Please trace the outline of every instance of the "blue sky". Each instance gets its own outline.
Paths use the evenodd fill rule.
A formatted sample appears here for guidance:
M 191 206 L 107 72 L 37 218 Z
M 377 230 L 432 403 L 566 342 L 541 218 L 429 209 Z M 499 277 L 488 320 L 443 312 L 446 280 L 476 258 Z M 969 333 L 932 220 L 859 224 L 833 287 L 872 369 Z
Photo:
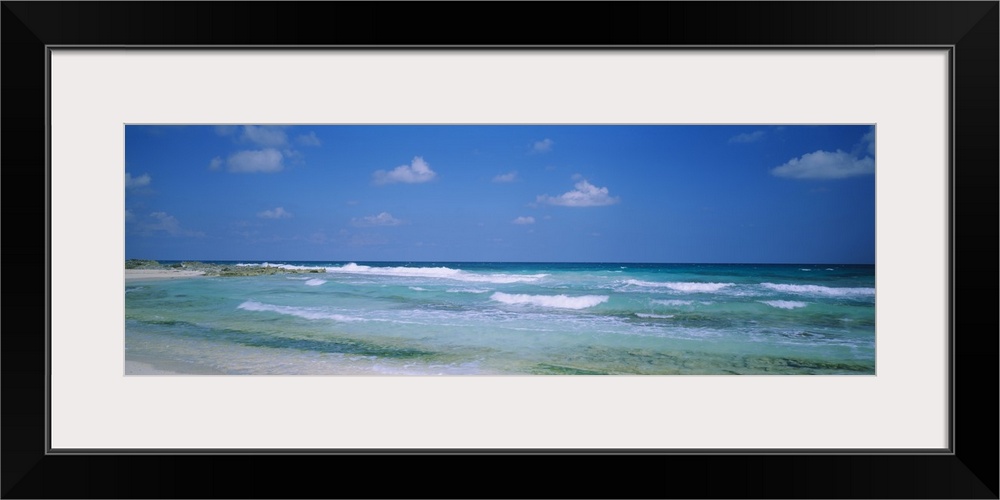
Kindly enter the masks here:
M 451 261 L 789 263 L 875 263 L 875 135 L 873 126 L 481 125 L 127 126 L 125 130 L 125 258 L 192 260 Z

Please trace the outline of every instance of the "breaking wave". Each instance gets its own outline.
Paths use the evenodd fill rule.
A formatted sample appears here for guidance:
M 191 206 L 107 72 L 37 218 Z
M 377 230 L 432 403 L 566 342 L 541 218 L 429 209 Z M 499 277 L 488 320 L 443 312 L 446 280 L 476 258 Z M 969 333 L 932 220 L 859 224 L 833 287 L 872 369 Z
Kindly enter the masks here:
M 495 292 L 490 298 L 495 301 L 507 304 L 516 305 L 532 305 L 546 307 L 569 309 L 582 309 L 592 307 L 605 302 L 610 298 L 607 296 L 589 295 L 572 297 L 565 295 L 541 295 L 511 294 L 500 292 Z

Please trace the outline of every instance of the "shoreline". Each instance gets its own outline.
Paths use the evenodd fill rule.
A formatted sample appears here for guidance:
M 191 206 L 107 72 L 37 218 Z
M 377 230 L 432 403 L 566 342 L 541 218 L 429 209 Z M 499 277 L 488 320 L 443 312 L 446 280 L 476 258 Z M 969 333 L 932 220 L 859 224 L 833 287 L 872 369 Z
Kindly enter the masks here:
M 150 269 L 124 269 L 124 276 L 126 281 L 137 279 L 168 279 L 196 277 L 205 275 L 205 271 L 195 270 Z
M 124 375 L 181 375 L 181 373 L 163 370 L 157 368 L 152 364 L 136 361 L 128 360 L 126 359 L 124 363 Z
M 146 356 L 137 356 L 126 353 L 123 374 L 127 376 L 134 375 L 174 375 L 181 376 L 204 375 L 224 375 L 225 373 L 211 367 L 174 360 L 153 358 Z
M 125 274 L 126 280 L 139 278 L 146 279 L 176 278 L 202 276 L 243 277 L 283 274 L 319 274 L 325 272 L 325 269 L 303 269 L 278 265 L 251 265 L 208 263 L 196 261 L 187 261 L 167 266 L 157 261 L 129 259 L 125 263 Z

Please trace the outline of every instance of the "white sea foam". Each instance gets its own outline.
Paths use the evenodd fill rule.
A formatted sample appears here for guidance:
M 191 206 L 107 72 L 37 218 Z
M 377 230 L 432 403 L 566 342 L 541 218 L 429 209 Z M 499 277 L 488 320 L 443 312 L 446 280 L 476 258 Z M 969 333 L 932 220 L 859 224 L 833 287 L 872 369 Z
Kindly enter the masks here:
M 390 276 L 447 279 L 469 282 L 493 283 L 502 284 L 524 282 L 535 282 L 549 275 L 547 274 L 532 274 L 528 275 L 514 274 L 482 274 L 444 267 L 386 267 L 361 265 L 354 263 L 349 263 L 342 266 L 304 266 L 263 262 L 265 263 L 239 263 L 235 266 L 246 267 L 269 267 L 287 270 L 303 270 L 314 271 L 318 270 L 330 273 L 383 276 Z
M 676 300 L 670 299 L 672 300 L 653 300 L 652 302 L 654 303 L 671 306 L 678 306 L 691 305 L 694 301 L 686 300 Z
M 625 284 L 630 285 L 644 287 L 663 287 L 667 285 L 665 283 L 661 283 L 651 282 L 633 279 L 629 279 L 624 281 Z
M 519 305 L 524 304 L 548 307 L 570 309 L 582 309 L 592 307 L 607 301 L 610 297 L 604 296 L 590 295 L 573 297 L 565 295 L 538 295 L 516 294 L 509 294 L 501 292 L 495 292 L 490 299 L 507 304 L 515 304 Z
M 468 289 L 451 289 L 445 290 L 449 293 L 471 293 L 478 294 L 487 293 L 492 290 L 486 289 L 482 289 L 470 288 Z
M 687 282 L 652 282 L 640 280 L 630 279 L 624 283 L 635 286 L 654 288 L 666 288 L 677 291 L 698 293 L 699 292 L 715 292 L 727 287 L 734 285 L 734 283 Z
M 804 302 L 795 301 L 775 300 L 773 301 L 762 301 L 762 303 L 766 304 L 772 307 L 784 309 L 794 309 L 804 307 L 808 304 Z
M 646 313 L 635 313 L 636 316 L 642 318 L 668 319 L 674 317 L 674 315 L 662 315 Z
M 310 286 L 318 286 L 323 284 L 327 282 L 326 280 L 314 278 L 315 279 L 309 279 L 303 284 Z
M 802 268 L 799 270 L 804 271 L 811 271 L 811 269 L 809 268 Z
M 416 287 L 412 286 L 408 288 L 415 291 L 427 291 L 427 289 L 420 287 Z
M 238 306 L 238 309 L 250 311 L 272 312 L 294 316 L 306 319 L 315 320 L 327 319 L 331 320 L 348 322 L 363 321 L 362 318 L 351 317 L 328 312 L 314 308 L 275 305 L 262 303 L 251 300 L 244 302 Z
M 799 285 L 787 284 L 761 283 L 763 287 L 780 292 L 801 294 L 831 296 L 837 297 L 852 296 L 866 296 L 875 295 L 875 288 L 863 287 L 841 287 L 839 288 L 816 285 Z
M 714 292 L 733 285 L 735 283 L 707 283 L 685 282 L 679 282 L 675 283 L 669 283 L 668 287 L 674 290 L 686 292 Z
M 534 282 L 549 275 L 545 274 L 519 275 L 515 274 L 479 274 L 446 267 L 374 267 L 350 263 L 339 267 L 329 267 L 325 268 L 328 273 L 334 273 L 372 275 L 445 279 L 469 282 L 500 283 Z
M 236 266 L 241 267 L 269 267 L 288 270 L 311 270 L 324 269 L 323 267 L 311 266 L 302 266 L 286 264 L 280 264 L 264 262 L 265 263 L 237 263 Z

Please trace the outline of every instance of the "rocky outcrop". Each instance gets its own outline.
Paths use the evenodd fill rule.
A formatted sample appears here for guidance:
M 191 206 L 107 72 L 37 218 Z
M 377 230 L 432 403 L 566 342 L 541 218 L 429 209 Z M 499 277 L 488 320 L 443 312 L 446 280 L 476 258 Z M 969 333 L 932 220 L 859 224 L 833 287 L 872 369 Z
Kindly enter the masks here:
M 163 269 L 164 267 L 154 260 L 129 259 L 125 261 L 125 269 Z
M 155 260 L 129 259 L 125 261 L 125 269 L 170 270 L 201 271 L 207 276 L 242 277 L 281 274 L 308 274 L 323 273 L 324 269 L 289 269 L 271 266 L 246 266 L 226 265 L 193 261 L 186 261 L 167 264 L 163 264 Z

